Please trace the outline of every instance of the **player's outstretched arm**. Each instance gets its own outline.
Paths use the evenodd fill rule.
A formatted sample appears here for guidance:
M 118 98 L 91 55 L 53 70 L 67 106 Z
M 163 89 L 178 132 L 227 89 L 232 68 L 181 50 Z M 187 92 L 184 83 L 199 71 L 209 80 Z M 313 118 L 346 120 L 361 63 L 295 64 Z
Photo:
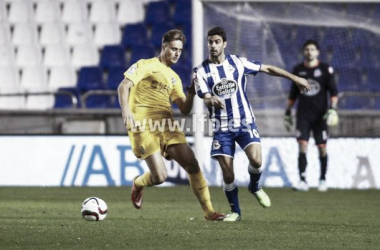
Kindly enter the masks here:
M 187 115 L 191 112 L 193 105 L 194 96 L 196 95 L 195 89 L 194 80 L 193 80 L 191 85 L 188 87 L 185 88 L 188 90 L 188 93 L 186 97 L 181 98 L 177 98 L 177 99 L 173 101 L 179 108 L 181 112 L 183 115 Z
M 129 107 L 129 95 L 130 89 L 133 85 L 133 84 L 130 80 L 126 79 L 124 79 L 120 84 L 118 88 L 118 93 L 119 103 L 122 109 L 122 115 L 124 122 L 125 126 L 134 126 L 134 119 Z
M 310 87 L 306 79 L 302 78 L 301 78 L 282 69 L 278 67 L 272 65 L 268 65 L 262 64 L 260 71 L 270 75 L 275 76 L 282 77 L 290 80 L 294 82 L 297 86 L 300 89 L 301 93 L 306 92 L 310 90 Z

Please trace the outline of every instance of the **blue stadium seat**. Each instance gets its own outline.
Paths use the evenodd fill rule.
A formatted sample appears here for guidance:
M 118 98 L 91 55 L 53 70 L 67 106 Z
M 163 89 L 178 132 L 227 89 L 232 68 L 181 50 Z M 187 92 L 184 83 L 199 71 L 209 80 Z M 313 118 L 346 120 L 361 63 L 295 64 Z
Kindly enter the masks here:
M 132 50 L 132 56 L 130 61 L 130 65 L 133 65 L 131 64 L 135 63 L 141 59 L 147 59 L 151 58 L 155 56 L 155 49 L 153 45 L 140 45 L 138 46 L 134 46 Z
M 344 46 L 334 46 L 333 51 L 333 55 L 332 59 L 331 64 L 334 68 L 353 68 L 358 66 L 356 56 L 356 49 L 352 47 L 346 45 Z
M 378 98 L 375 98 L 374 108 L 378 110 L 380 110 L 380 97 L 376 97 Z
M 181 80 L 183 84 L 183 88 L 185 89 L 185 87 L 190 85 L 191 77 L 192 76 L 191 67 L 187 67 L 186 65 L 177 63 L 178 64 L 173 65 L 172 67 L 173 71 L 174 71 L 177 73 Z
M 98 89 L 105 89 L 105 85 L 103 81 L 103 75 L 102 70 L 98 67 L 84 67 L 80 69 L 78 77 L 77 87 L 82 93 L 89 90 Z
M 164 23 L 170 21 L 171 17 L 170 16 L 170 8 L 169 4 L 165 1 L 159 1 L 157 2 L 150 2 L 147 6 L 145 18 L 145 23 L 149 25 L 152 25 L 158 23 Z
M 184 34 L 186 38 L 186 42 L 184 47 L 185 49 L 185 53 L 188 53 L 191 58 L 192 41 L 192 28 L 191 24 L 189 25 L 184 25 L 181 30 Z
M 131 48 L 132 46 L 145 44 L 148 40 L 147 35 L 147 29 L 144 23 L 138 23 L 136 24 L 132 24 L 126 25 L 123 32 L 122 41 L 122 45 L 127 48 Z
M 175 26 L 173 23 L 169 22 L 166 23 L 154 24 L 152 28 L 151 43 L 155 46 L 159 48 L 161 47 L 162 43 L 162 38 L 165 33 L 170 30 L 175 28 Z
M 297 44 L 301 47 L 307 40 L 312 39 L 318 41 L 316 42 L 320 41 L 319 31 L 319 27 L 307 26 L 299 26 L 298 29 L 296 39 Z
M 339 103 L 339 108 L 344 109 L 372 109 L 373 107 L 372 101 L 370 98 L 362 96 L 347 96 L 343 98 L 342 99 Z
M 104 69 L 108 69 L 112 67 L 126 67 L 127 63 L 126 62 L 125 51 L 123 47 L 119 45 L 110 45 L 104 47 L 101 56 L 99 65 Z
M 375 21 L 380 21 L 380 4 L 378 3 L 377 3 L 373 14 L 372 19 Z
M 111 102 L 111 96 L 107 95 L 90 95 L 86 100 L 86 108 L 97 108 L 101 109 L 108 108 L 112 108 L 113 106 Z
M 362 29 L 355 29 L 353 33 L 353 38 L 352 42 L 354 46 L 360 47 L 364 49 L 369 46 L 377 46 L 379 43 L 380 39 L 380 35 L 378 35 L 370 31 Z
M 373 4 L 367 3 L 362 3 L 356 2 L 358 3 L 351 3 L 347 4 L 347 15 L 359 16 L 361 17 L 370 18 L 369 13 L 371 13 L 371 9 L 373 8 Z
M 107 87 L 110 89 L 116 90 L 121 82 L 124 78 L 124 73 L 126 70 L 126 68 L 122 67 L 113 67 L 108 70 Z
M 350 32 L 349 28 L 333 27 L 328 27 L 330 28 L 326 28 L 326 30 L 323 41 L 324 46 L 331 47 L 335 47 L 339 45 L 347 46 L 351 41 L 350 36 Z
M 55 109 L 68 108 L 74 108 L 74 104 L 72 100 L 71 96 L 64 94 L 56 94 L 55 97 L 54 107 Z M 77 88 L 59 88 L 58 91 L 63 91 L 72 93 L 77 99 L 77 108 L 80 108 L 81 106 L 80 92 L 79 91 Z
M 191 25 L 192 15 L 192 8 L 191 1 L 178 1 L 176 5 L 175 11 L 174 15 L 173 20 L 177 25 Z
M 361 63 L 362 67 L 367 68 L 380 68 L 380 49 L 370 46 L 369 47 L 363 48 L 361 51 Z
M 289 7 L 289 3 L 276 3 L 274 4 L 263 4 L 263 6 L 261 10 L 262 14 L 262 15 L 272 17 L 284 17 L 287 15 Z
M 362 74 L 360 70 L 355 68 L 342 68 L 340 69 L 335 69 L 336 74 L 338 74 L 338 87 L 339 91 L 363 91 L 362 86 Z
M 367 81 L 369 90 L 372 91 L 379 93 L 380 93 L 380 68 L 371 68 L 367 70 Z

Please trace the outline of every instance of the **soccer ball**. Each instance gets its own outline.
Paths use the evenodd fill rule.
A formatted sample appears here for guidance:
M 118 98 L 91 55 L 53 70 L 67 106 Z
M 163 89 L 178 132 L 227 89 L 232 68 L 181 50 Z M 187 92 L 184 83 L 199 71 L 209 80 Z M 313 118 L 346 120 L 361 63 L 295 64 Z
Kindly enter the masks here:
M 86 199 L 85 199 L 82 205 L 81 212 L 82 215 L 85 220 L 90 221 L 96 221 L 103 220 L 106 218 L 108 209 L 106 204 L 102 199 L 95 197 L 90 197 Z

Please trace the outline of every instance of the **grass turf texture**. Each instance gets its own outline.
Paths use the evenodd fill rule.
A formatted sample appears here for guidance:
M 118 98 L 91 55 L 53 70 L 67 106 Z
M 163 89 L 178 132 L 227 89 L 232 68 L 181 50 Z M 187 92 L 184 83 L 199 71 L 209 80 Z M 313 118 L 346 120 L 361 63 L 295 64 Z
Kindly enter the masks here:
M 141 210 L 134 209 L 129 199 L 130 188 L 30 188 L 0 187 L 0 249 L 380 249 L 380 190 L 330 190 L 326 193 L 319 193 L 315 190 L 305 193 L 296 192 L 289 189 L 265 189 L 272 200 L 272 207 L 268 209 L 261 208 L 253 196 L 244 187 L 240 188 L 240 200 L 242 211 L 242 221 L 237 223 L 217 222 L 210 222 L 203 220 L 200 206 L 188 186 L 180 186 L 171 188 L 147 188 L 144 192 L 144 204 Z M 106 201 L 109 211 L 107 218 L 100 222 L 87 222 L 81 217 L 80 210 L 82 201 L 89 196 L 98 196 Z M 223 212 L 228 212 L 228 206 L 221 188 L 211 188 L 214 207 Z

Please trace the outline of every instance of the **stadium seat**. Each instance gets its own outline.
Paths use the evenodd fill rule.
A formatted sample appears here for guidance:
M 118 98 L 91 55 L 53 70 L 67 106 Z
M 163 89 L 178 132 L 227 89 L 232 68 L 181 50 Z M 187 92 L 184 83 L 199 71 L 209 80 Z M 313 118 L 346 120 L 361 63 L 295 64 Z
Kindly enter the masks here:
M 126 67 L 126 62 L 125 51 L 123 47 L 119 45 L 116 45 L 112 46 L 105 46 L 103 49 L 100 60 L 100 64 L 98 65 L 104 69 L 108 69 L 112 67 Z
M 176 3 L 175 13 L 174 11 L 173 21 L 178 25 L 191 25 L 192 15 L 192 8 L 191 1 L 178 1 L 177 5 Z
M 326 29 L 323 41 L 324 46 L 329 47 L 336 47 L 340 45 L 342 46 L 346 46 L 351 42 L 350 35 L 350 30 L 349 28 L 335 27 L 328 27 L 330 28 L 326 28 Z
M 103 47 L 107 45 L 113 45 L 120 44 L 121 40 L 121 31 L 119 25 L 115 22 L 111 22 L 113 23 L 100 23 L 96 25 L 96 27 L 94 37 L 94 43 L 99 47 Z
M 71 62 L 74 67 L 78 68 L 86 66 L 86 67 L 91 66 L 97 66 L 99 63 L 99 53 L 96 47 L 91 45 L 85 44 L 80 44 L 82 45 L 77 45 L 73 47 L 73 52 Z
M 334 68 L 352 68 L 357 67 L 357 53 L 355 49 L 355 48 L 346 45 L 342 46 L 334 46 L 333 49 L 333 54 L 331 64 Z
M 107 81 L 107 85 L 109 89 L 116 90 L 121 82 L 124 78 L 124 73 L 126 70 L 126 68 L 122 67 L 111 67 L 113 68 L 109 68 L 108 73 Z
M 135 45 L 140 45 L 144 44 L 148 41 L 147 34 L 147 29 L 144 23 L 139 23 L 137 24 L 130 24 L 125 26 L 123 33 L 122 41 L 122 45 L 127 48 L 130 48 Z
M 86 103 L 86 108 L 99 108 L 103 109 L 105 108 L 109 108 L 113 107 L 113 104 L 111 102 L 111 96 L 107 95 L 90 95 L 86 100 L 85 105 Z
M 301 47 L 307 40 L 312 39 L 318 41 L 320 41 L 319 33 L 319 29 L 318 27 L 310 26 L 299 26 L 297 31 L 296 40 L 298 46 Z
M 288 14 L 289 4 L 287 3 L 277 3 L 272 5 L 270 4 L 264 4 L 262 10 L 261 8 L 261 13 L 263 16 L 274 17 L 281 17 L 286 16 L 287 12 Z
M 75 69 L 70 66 L 62 66 L 60 67 L 54 67 L 50 69 L 50 75 L 48 83 L 49 89 L 54 90 L 56 90 L 63 87 L 75 87 L 76 85 L 77 79 L 77 75 Z
M 151 58 L 155 56 L 155 49 L 153 45 L 136 45 L 138 46 L 134 46 L 132 50 L 132 57 L 131 55 L 130 65 L 133 65 L 131 64 L 135 63 L 141 59 L 147 59 Z
M 79 91 L 77 88 L 60 88 L 55 95 L 54 107 L 55 109 L 68 108 L 75 108 L 75 105 L 72 99 L 72 96 L 62 93 L 63 92 L 69 92 L 73 94 L 76 99 L 77 107 L 78 108 L 82 107 L 81 106 L 80 92 Z
M 19 83 L 19 73 L 17 68 L 13 66 L 7 66 L 5 67 L 0 67 L 0 93 L 4 92 L 3 91 L 8 89 L 9 90 L 19 89 L 20 88 Z
M 55 22 L 60 21 L 61 14 L 60 9 L 59 2 L 56 0 L 48 0 L 50 1 L 44 0 L 40 0 L 39 2 L 38 0 L 36 4 L 35 21 L 40 24 L 43 23 Z
M 374 108 L 378 110 L 380 110 L 380 97 L 376 97 L 378 98 L 375 98 Z
M 139 1 L 131 0 L 123 0 L 125 1 L 120 1 L 119 8 L 117 14 L 117 20 L 120 25 L 124 25 L 128 24 L 137 23 L 144 21 L 144 14 L 145 12 L 143 2 Z
M 64 23 L 69 24 L 73 23 L 77 24 L 81 23 L 86 22 L 88 17 L 87 4 L 85 1 L 69 0 L 68 0 L 63 3 L 63 7 L 62 20 Z
M 349 18 L 358 17 L 366 19 L 369 19 L 370 17 L 371 10 L 373 7 L 374 6 L 368 3 L 358 3 L 360 4 L 353 3 L 349 3 L 351 4 L 347 4 L 347 15 L 349 15 Z
M 33 6 L 31 1 L 30 0 L 27 0 L 23 1 L 14 1 L 10 2 L 10 8 L 9 12 L 8 21 L 13 24 L 16 23 L 22 23 L 29 22 L 33 21 L 34 17 L 33 16 Z
M 54 104 L 54 96 L 52 95 L 37 95 L 39 96 L 33 95 L 28 95 L 26 98 L 25 108 L 29 110 L 45 110 L 52 109 Z
M 10 43 L 11 41 L 11 36 L 10 27 L 8 23 L 4 22 L 0 22 L 0 45 Z
M 103 81 L 103 75 L 102 70 L 98 67 L 82 67 L 79 72 L 77 86 L 80 91 L 83 92 L 90 90 L 99 89 L 106 89 L 105 85 Z
M 152 28 L 151 43 L 158 48 L 160 48 L 162 44 L 162 38 L 165 33 L 169 30 L 174 29 L 175 27 L 173 23 L 161 23 L 159 24 L 154 24 Z
M 13 66 L 15 63 L 15 57 L 14 50 L 13 46 L 9 43 L 4 43 L 0 45 L 0 67 L 9 66 Z
M 2 0 L 0 0 L 0 23 L 7 21 L 7 14 L 6 3 Z
M 27 92 L 33 92 L 46 91 L 48 90 L 47 81 L 47 72 L 46 68 L 39 66 L 35 66 L 33 67 L 25 67 L 22 69 L 21 80 L 20 84 L 22 89 L 23 90 Z
M 172 67 L 173 71 L 174 71 L 177 73 L 181 80 L 184 88 L 190 85 L 191 78 L 192 76 L 191 67 L 188 67 L 185 65 L 177 63 L 178 64 L 173 65 Z M 180 61 L 182 59 L 181 57 Z
M 339 108 L 344 109 L 372 109 L 373 107 L 373 105 L 371 99 L 367 97 L 359 96 L 347 96 L 341 99 L 344 99 L 342 100 L 338 103 Z
M 16 65 L 19 67 L 28 67 L 37 66 L 41 65 L 42 61 L 42 56 L 41 49 L 39 46 L 35 45 L 21 45 L 17 47 L 16 60 Z
M 380 56 L 379 58 L 380 52 L 380 48 L 378 47 L 369 46 L 361 49 L 361 58 L 360 60 L 362 67 L 367 68 L 380 68 Z
M 91 23 L 97 23 L 110 22 L 115 21 L 116 13 L 116 8 L 114 2 L 115 1 L 100 0 L 98 1 L 93 1 L 91 6 L 91 10 L 89 19 Z
M 165 1 L 159 1 L 157 2 L 150 2 L 147 6 L 145 18 L 145 23 L 149 25 L 152 25 L 158 23 L 164 23 L 170 21 L 170 8 L 169 4 Z
M 367 84 L 370 91 L 374 91 L 375 92 L 380 93 L 380 68 L 371 68 L 367 70 Z
M 92 36 L 92 28 L 91 24 L 86 22 L 81 22 L 83 23 L 77 23 L 69 24 L 68 26 L 68 30 L 66 38 L 67 44 L 71 46 L 76 45 L 91 43 L 93 41 Z
M 360 70 L 356 68 L 343 68 L 339 69 L 335 69 L 336 74 L 338 74 L 338 90 L 341 91 L 363 91 L 362 74 Z
M 41 30 L 40 39 L 40 44 L 43 46 L 59 44 L 64 44 L 66 43 L 65 39 L 65 35 L 64 26 L 60 23 L 44 23 L 42 26 Z
M 380 35 L 367 30 L 357 28 L 357 29 L 354 30 L 353 35 L 353 39 L 352 41 L 354 46 L 359 47 L 365 49 L 370 46 L 377 46 L 380 39 Z
M 28 22 L 30 23 L 19 23 L 14 25 L 14 27 L 12 39 L 12 43 L 17 46 L 19 45 L 23 45 L 38 44 L 38 37 L 37 26 L 32 22 Z
M 45 47 L 45 53 L 43 62 L 45 66 L 49 67 L 64 66 L 70 64 L 70 53 L 68 48 L 64 45 L 58 44 L 54 44 L 56 45 L 50 45 Z

